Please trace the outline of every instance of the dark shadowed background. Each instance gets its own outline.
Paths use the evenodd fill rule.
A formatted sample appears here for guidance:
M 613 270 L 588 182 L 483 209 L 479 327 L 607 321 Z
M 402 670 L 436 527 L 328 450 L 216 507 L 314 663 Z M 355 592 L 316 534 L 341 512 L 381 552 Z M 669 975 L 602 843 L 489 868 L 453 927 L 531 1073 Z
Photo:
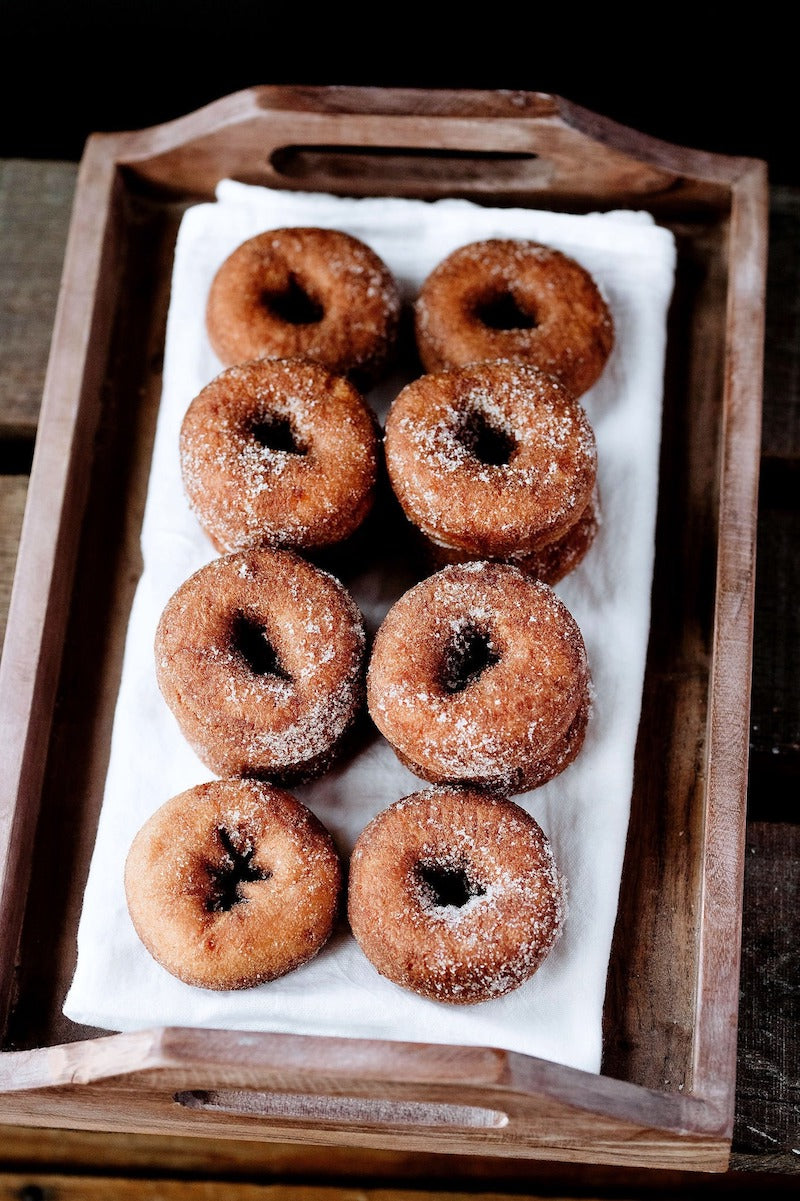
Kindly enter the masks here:
M 221 96 L 255 84 L 321 84 L 522 89 L 555 93 L 656 137 L 712 151 L 766 158 L 773 182 L 800 183 L 793 47 L 766 5 L 750 13 L 745 29 L 723 8 L 715 30 L 703 34 L 697 23 L 702 6 L 647 8 L 624 18 L 602 5 L 585 13 L 580 6 L 530 4 L 523 8 L 479 2 L 476 7 L 399 4 L 378 0 L 373 7 L 313 6 L 300 2 L 277 5 L 244 0 L 104 0 L 43 1 L 0 0 L 0 42 L 6 50 L 0 80 L 0 156 L 79 158 L 88 132 L 143 128 L 189 112 Z

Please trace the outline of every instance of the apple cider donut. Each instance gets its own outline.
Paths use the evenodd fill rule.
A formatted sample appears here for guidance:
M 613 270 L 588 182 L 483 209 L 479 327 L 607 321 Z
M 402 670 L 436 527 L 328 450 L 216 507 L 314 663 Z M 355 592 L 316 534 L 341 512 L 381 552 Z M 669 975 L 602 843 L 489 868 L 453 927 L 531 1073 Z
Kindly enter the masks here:
M 473 556 L 495 558 L 526 556 L 568 536 L 590 507 L 597 479 L 597 452 L 594 431 L 581 405 L 556 380 L 531 366 L 495 360 L 418 377 L 403 388 L 392 404 L 385 426 L 386 463 L 392 487 L 409 521 L 436 544 Z
M 613 347 L 614 329 L 611 312 L 592 275 L 575 260 L 555 249 L 530 240 L 494 238 L 461 246 L 436 266 L 424 282 L 415 305 L 415 329 L 418 349 L 425 371 L 432 372 L 485 360 L 510 359 L 529 363 L 557 377 L 577 398 L 590 388 L 600 376 Z
M 291 794 L 266 783 L 252 780 L 226 779 L 195 786 L 164 803 L 139 830 L 127 856 L 124 879 L 128 910 L 138 936 L 152 957 L 170 973 L 190 985 L 213 990 L 245 989 L 282 976 L 311 959 L 329 939 L 338 912 L 342 879 L 340 861 L 330 834 L 316 817 Z
M 562 537 L 544 545 L 537 551 L 509 554 L 505 559 L 528 573 L 548 584 L 555 585 L 580 564 L 594 541 L 600 526 L 600 507 L 598 491 L 596 487 L 586 509 L 571 528 Z M 450 548 L 421 535 L 425 555 L 433 571 L 449 564 L 473 561 L 482 556 Z
M 376 635 L 367 675 L 367 704 L 373 720 L 402 762 L 417 776 L 434 784 L 454 783 L 487 788 L 509 795 L 537 787 L 563 770 L 580 753 L 589 714 L 590 679 L 584 640 L 575 619 L 550 587 L 510 564 L 486 562 L 447 566 L 408 590 L 388 612 Z
M 401 306 L 396 282 L 383 260 L 361 240 L 340 230 L 309 227 L 292 227 L 265 231 L 240 244 L 218 269 L 210 288 L 206 312 L 207 333 L 213 349 L 225 366 L 261 357 L 307 357 L 322 363 L 335 373 L 349 376 L 358 387 L 366 390 L 387 371 L 395 350 Z
M 375 416 L 353 384 L 309 359 L 264 359 L 227 368 L 204 388 L 189 405 L 180 432 L 180 457 L 183 485 L 191 508 L 216 549 L 222 553 L 260 545 L 315 549 L 344 541 L 362 524 L 374 502 L 378 460 L 378 430 Z
M 336 578 L 290 551 L 259 549 L 223 556 L 202 567 L 179 587 L 163 609 L 154 639 L 158 685 L 183 734 L 205 765 L 218 776 L 253 776 L 281 782 L 308 780 L 328 769 L 363 704 L 365 641 L 364 619 L 348 592 Z
M 378 814 L 360 834 L 351 856 L 348 895 L 348 916 L 355 939 L 378 972 L 396 984 L 435 1001 L 470 1005 L 497 998 L 520 986 L 535 973 L 561 934 L 566 912 L 566 888 L 554 861 L 551 844 L 536 821 L 517 803 L 477 790 L 437 787 L 409 795 Z

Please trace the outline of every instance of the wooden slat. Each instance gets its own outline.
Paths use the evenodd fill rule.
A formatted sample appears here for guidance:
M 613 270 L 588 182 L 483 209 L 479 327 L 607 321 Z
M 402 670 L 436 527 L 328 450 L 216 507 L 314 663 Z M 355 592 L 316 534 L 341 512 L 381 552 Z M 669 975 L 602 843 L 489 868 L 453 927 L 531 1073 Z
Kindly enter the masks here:
M 142 1201 L 545 1201 L 567 1201 L 573 1194 L 543 1193 L 534 1186 L 525 1187 L 523 1192 L 464 1191 L 445 1185 L 443 1189 L 424 1187 L 371 1187 L 309 1183 L 255 1183 L 218 1180 L 152 1179 L 93 1176 L 0 1174 L 0 1201 Z M 581 1194 L 583 1201 L 619 1198 L 621 1194 L 615 1189 L 608 1194 L 592 1189 Z
M 27 476 L 0 475 L 0 651 L 3 644 L 13 576 L 17 558 L 18 547 L 26 497 L 28 480 Z
M 676 1198 L 762 1195 L 795 1197 L 797 1193 L 797 1165 L 788 1154 L 735 1154 L 731 1171 L 721 1175 L 677 1170 L 653 1172 L 648 1169 L 589 1164 L 544 1162 L 431 1152 L 400 1152 L 348 1146 L 333 1147 L 184 1136 L 15 1127 L 0 1127 L 0 1181 L 4 1171 L 14 1179 L 43 1186 L 47 1172 L 82 1176 L 87 1173 L 134 1180 L 179 1178 L 185 1184 L 192 1180 L 219 1181 L 232 1191 L 239 1183 L 277 1181 L 307 1187 L 309 1183 L 332 1183 L 428 1189 L 445 1201 L 448 1191 L 485 1189 L 518 1194 L 536 1188 L 545 1196 L 585 1197 L 590 1192 L 606 1197 Z
M 7 159 L 0 161 L 0 398 L 0 436 L 34 437 L 36 430 L 61 273 L 64 248 L 77 172 L 76 164 Z
M 737 1146 L 744 1155 L 773 1154 L 782 1150 L 800 1174 L 800 1058 L 796 1053 L 798 1041 L 798 982 L 800 978 L 800 824 L 755 822 L 749 826 L 745 872 L 745 899 L 747 927 L 742 956 L 742 995 L 739 1036 L 739 1076 L 736 1126 Z
M 767 459 L 800 460 L 800 356 L 797 349 L 800 344 L 800 188 L 776 187 L 771 190 L 770 225 L 770 248 L 768 266 L 769 285 L 766 308 L 767 343 L 768 349 L 765 374 L 764 401 L 763 453 Z
M 798 789 L 800 785 L 800 699 L 798 693 L 800 674 L 800 555 L 800 498 L 798 494 L 794 506 L 773 505 L 763 509 L 760 517 L 756 587 L 757 613 L 754 647 L 750 757 L 750 816 L 756 820 L 796 821 Z

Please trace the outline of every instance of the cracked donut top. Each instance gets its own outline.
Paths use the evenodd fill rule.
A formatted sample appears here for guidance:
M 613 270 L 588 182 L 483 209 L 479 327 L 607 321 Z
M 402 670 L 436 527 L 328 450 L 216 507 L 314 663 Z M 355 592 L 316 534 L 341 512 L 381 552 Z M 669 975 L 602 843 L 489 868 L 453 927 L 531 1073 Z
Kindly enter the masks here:
M 229 779 L 200 784 L 168 800 L 143 824 L 130 847 L 125 866 L 125 889 L 129 912 L 140 939 L 159 963 L 186 983 L 209 989 L 234 989 L 250 987 L 288 973 L 316 954 L 331 934 L 338 909 L 342 877 L 340 862 L 332 837 L 316 816 L 288 792 L 261 781 Z

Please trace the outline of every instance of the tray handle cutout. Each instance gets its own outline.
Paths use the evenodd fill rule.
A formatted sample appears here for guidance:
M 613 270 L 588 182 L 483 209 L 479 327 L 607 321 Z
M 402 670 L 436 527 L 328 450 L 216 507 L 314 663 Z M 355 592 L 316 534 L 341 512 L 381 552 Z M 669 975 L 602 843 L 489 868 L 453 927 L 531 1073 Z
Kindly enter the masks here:
M 478 184 L 483 188 L 490 186 L 498 188 L 543 187 L 550 183 L 556 168 L 551 161 L 532 151 L 506 151 L 408 146 L 367 146 L 340 144 L 290 144 L 274 148 L 269 155 L 269 165 L 276 175 L 295 185 L 324 178 L 332 183 L 343 184 L 356 179 L 360 184 L 387 185 L 402 179 L 405 187 L 423 186 L 447 180 L 450 187 L 456 190 Z
M 366 1126 L 414 1127 L 474 1129 L 499 1128 L 508 1125 L 508 1115 L 502 1111 L 483 1107 L 446 1103 L 262 1091 L 243 1089 L 182 1090 L 174 1094 L 174 1100 L 185 1108 L 260 1118 L 273 1118 Z

